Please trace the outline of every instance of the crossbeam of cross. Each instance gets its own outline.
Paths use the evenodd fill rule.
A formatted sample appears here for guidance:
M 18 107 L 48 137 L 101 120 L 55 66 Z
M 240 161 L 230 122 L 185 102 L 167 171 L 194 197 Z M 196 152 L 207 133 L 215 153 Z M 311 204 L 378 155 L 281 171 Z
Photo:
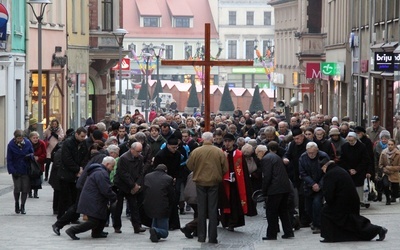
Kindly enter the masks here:
M 253 60 L 244 60 L 246 61 L 240 60 L 211 60 L 210 51 L 210 42 L 211 38 L 210 33 L 210 23 L 205 23 L 205 49 L 204 60 L 162 60 L 160 65 L 167 66 L 204 66 L 205 70 L 204 75 L 204 83 L 205 109 L 204 119 L 205 121 L 205 131 L 210 131 L 210 74 L 211 68 L 209 67 L 216 66 L 253 66 L 254 63 Z

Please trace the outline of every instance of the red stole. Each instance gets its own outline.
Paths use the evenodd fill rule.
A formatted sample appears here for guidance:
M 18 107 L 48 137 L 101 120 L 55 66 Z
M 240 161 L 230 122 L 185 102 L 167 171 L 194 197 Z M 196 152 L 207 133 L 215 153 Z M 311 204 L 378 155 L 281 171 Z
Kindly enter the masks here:
M 235 150 L 233 153 L 234 172 L 235 174 L 236 183 L 238 188 L 239 196 L 241 202 L 242 208 L 244 214 L 247 214 L 248 211 L 247 202 L 246 190 L 244 173 L 243 168 L 243 163 L 242 152 L 239 150 Z M 230 199 L 230 182 L 226 181 L 223 181 L 224 190 L 228 200 Z M 227 171 L 224 176 L 223 179 L 229 179 L 230 177 L 230 171 Z M 225 207 L 223 212 L 229 214 L 230 214 L 231 210 L 229 207 Z

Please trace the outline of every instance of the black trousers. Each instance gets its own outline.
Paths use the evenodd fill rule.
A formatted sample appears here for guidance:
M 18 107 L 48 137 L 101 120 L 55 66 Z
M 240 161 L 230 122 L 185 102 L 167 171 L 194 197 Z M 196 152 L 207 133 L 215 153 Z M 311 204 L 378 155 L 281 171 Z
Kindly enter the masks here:
M 196 185 L 198 206 L 198 224 L 197 228 L 198 236 L 198 241 L 205 241 L 207 233 L 206 224 L 207 226 L 207 211 L 208 213 L 209 223 L 208 227 L 208 231 L 209 241 L 216 241 L 217 239 L 218 212 L 218 199 L 219 185 L 213 186 L 204 186 Z
M 288 202 L 288 198 L 289 194 L 285 193 L 286 194 L 269 195 L 266 204 L 266 214 L 268 225 L 266 236 L 270 238 L 276 238 L 279 230 L 279 224 L 278 217 L 281 220 L 284 234 L 292 234 L 292 227 L 289 216 Z
M 68 230 L 75 234 L 77 234 L 88 231 L 88 230 L 92 230 L 92 236 L 96 236 L 100 235 L 103 231 L 105 224 L 105 222 L 107 221 L 96 218 L 89 216 L 88 215 L 88 220 L 78 225 L 70 227 Z
M 76 202 L 77 198 L 77 192 L 76 183 L 74 182 L 68 182 L 61 180 L 60 181 L 60 192 L 58 208 L 58 214 L 57 218 L 61 218 L 64 214 L 69 208 L 71 206 Z
M 136 228 L 141 226 L 141 222 L 140 220 L 138 203 L 137 198 L 137 194 L 133 195 L 130 193 L 126 193 L 120 190 L 119 190 L 117 194 L 117 202 L 115 212 L 116 213 L 112 215 L 113 217 L 113 227 L 116 229 L 120 229 L 122 226 L 121 218 L 123 207 L 123 202 L 125 197 L 129 205 L 131 212 L 131 214 L 130 219 L 133 227 Z
M 55 224 L 57 227 L 61 229 L 62 228 L 66 225 L 70 224 L 70 223 L 78 220 L 80 216 L 81 215 L 76 212 L 77 211 L 78 201 L 79 203 L 80 190 L 75 190 L 77 191 L 77 195 L 75 201 L 68 209 L 65 213 L 60 216 L 59 212 L 57 218 L 57 220 Z

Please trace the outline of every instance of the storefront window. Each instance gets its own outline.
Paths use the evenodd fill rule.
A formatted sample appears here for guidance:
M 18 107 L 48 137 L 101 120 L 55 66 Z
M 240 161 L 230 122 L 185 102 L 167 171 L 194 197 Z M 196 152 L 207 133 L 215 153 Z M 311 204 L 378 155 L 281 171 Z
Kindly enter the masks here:
M 63 124 L 62 109 L 63 95 L 62 86 L 62 82 L 63 78 L 61 73 L 51 73 L 49 79 L 49 111 L 49 117 L 48 121 L 46 118 L 46 127 L 50 124 L 51 120 L 56 119 L 61 123 L 59 124 Z

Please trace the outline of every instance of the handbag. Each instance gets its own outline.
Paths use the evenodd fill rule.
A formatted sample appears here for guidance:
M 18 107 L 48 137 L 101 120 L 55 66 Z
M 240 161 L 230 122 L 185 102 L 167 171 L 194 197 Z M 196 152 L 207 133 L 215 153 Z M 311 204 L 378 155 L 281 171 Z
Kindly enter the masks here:
M 368 201 L 374 201 L 377 197 L 377 193 L 374 182 L 369 179 L 368 186 L 369 184 L 369 188 Z
M 391 184 L 388 178 L 388 175 L 384 174 L 386 175 L 383 175 L 382 180 L 381 179 L 383 186 L 384 187 L 390 187 L 390 183 Z
M 31 158 L 30 163 L 28 169 L 28 175 L 32 178 L 39 178 L 41 176 L 41 172 L 39 163 L 36 160 L 32 159 Z

